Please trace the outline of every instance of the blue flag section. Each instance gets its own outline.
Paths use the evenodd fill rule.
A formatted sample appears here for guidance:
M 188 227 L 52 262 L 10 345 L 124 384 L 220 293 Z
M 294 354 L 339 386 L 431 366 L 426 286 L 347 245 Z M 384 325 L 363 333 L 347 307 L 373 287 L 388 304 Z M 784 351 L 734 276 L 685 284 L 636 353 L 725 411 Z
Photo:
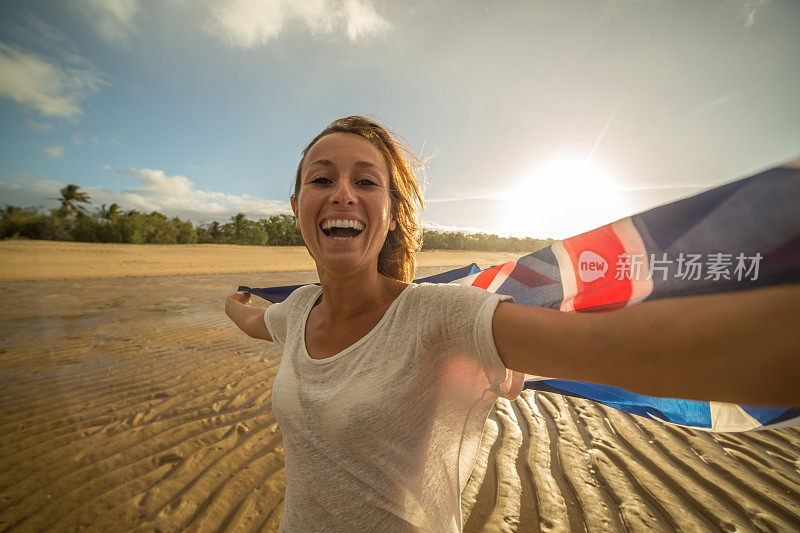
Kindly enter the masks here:
M 564 240 L 510 262 L 480 270 L 475 264 L 415 281 L 472 285 L 493 292 L 510 295 L 520 304 L 558 309 L 567 312 L 607 311 L 649 300 L 736 291 L 800 281 L 800 168 L 778 167 L 748 178 L 718 187 L 692 197 L 654 208 Z M 734 404 L 642 396 L 618 388 L 586 383 L 526 376 L 525 388 L 587 399 L 639 416 L 707 431 L 743 431 L 800 425 L 800 409 L 752 407 Z M 238 288 L 274 302 L 283 301 L 298 285 L 263 289 Z
M 282 286 L 267 288 L 252 288 L 245 286 L 239 286 L 238 291 L 246 292 L 264 299 L 273 303 L 278 303 L 284 301 L 293 291 L 302 285 L 292 285 L 290 286 Z M 426 282 L 433 283 L 450 283 L 474 274 L 480 271 L 479 267 L 474 263 L 470 265 L 434 275 L 428 277 L 416 279 L 415 282 L 420 283 Z

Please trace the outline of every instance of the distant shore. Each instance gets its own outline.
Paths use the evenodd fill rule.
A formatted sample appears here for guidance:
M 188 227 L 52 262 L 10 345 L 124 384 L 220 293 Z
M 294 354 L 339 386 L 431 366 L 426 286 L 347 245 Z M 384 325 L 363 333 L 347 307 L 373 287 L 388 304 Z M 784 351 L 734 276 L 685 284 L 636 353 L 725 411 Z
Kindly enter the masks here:
M 262 272 L 309 271 L 315 269 L 315 265 L 304 246 L 254 246 L 211 244 L 181 245 L 147 245 L 27 240 L 0 240 L 0 281 L 36 281 L 70 279 L 89 279 Z M 525 253 L 464 251 L 458 250 L 431 250 L 417 253 L 417 267 L 463 266 L 474 261 L 483 267 L 508 261 L 520 257 Z

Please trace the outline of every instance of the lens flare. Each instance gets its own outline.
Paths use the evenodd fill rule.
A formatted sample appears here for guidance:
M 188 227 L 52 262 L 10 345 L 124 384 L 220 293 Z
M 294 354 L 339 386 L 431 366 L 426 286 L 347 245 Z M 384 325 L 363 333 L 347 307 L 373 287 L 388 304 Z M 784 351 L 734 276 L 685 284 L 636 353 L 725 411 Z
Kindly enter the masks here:
M 535 170 L 522 180 L 519 186 L 512 191 L 509 208 L 504 226 L 509 234 L 540 237 L 565 238 L 613 221 L 629 214 L 619 188 L 600 166 L 576 160 L 564 159 L 554 161 Z

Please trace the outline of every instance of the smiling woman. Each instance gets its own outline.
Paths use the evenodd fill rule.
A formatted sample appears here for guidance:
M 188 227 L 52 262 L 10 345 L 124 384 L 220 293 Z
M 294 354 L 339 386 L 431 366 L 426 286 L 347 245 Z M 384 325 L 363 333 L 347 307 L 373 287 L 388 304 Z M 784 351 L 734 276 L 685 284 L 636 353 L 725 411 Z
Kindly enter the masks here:
M 309 251 L 316 264 L 321 286 L 308 285 L 294 292 L 287 300 L 264 311 L 250 308 L 249 295 L 234 293 L 225 304 L 229 317 L 252 337 L 274 340 L 284 352 L 272 392 L 273 408 L 284 438 L 287 486 L 281 529 L 287 531 L 323 530 L 460 531 L 461 524 L 460 496 L 477 456 L 484 422 L 497 397 L 518 395 L 522 376 L 506 370 L 495 349 L 491 331 L 491 316 L 502 297 L 469 287 L 409 283 L 414 275 L 414 254 L 419 246 L 418 212 L 421 202 L 419 186 L 401 146 L 381 125 L 360 117 L 350 117 L 332 123 L 308 145 L 299 164 L 292 205 Z
M 754 403 L 800 403 L 800 372 L 795 362 L 800 314 L 800 288 L 775 287 L 740 295 L 718 295 L 651 302 L 609 313 L 574 313 L 517 305 L 509 297 L 470 286 L 412 282 L 418 227 L 415 207 L 421 203 L 418 186 L 391 135 L 379 125 L 361 117 L 349 117 L 333 123 L 304 150 L 291 203 L 310 254 L 315 261 L 321 285 L 305 285 L 266 310 L 250 308 L 250 294 L 234 292 L 225 303 L 228 316 L 249 336 L 276 342 L 283 354 L 272 388 L 273 411 L 281 429 L 285 448 L 286 488 L 281 531 L 461 531 L 461 495 L 478 456 L 483 426 L 497 398 L 515 399 L 523 386 L 523 373 L 594 382 L 640 392 L 732 401 L 742 398 Z M 561 175 L 590 187 L 599 176 L 573 172 Z M 710 370 L 689 381 L 680 370 L 691 364 Z M 749 378 L 759 370 L 776 386 L 766 390 Z M 760 341 L 763 333 L 771 340 L 768 346 Z M 710 379 L 714 367 L 725 367 Z
M 330 133 L 317 141 L 308 152 L 300 168 L 301 186 L 290 202 L 310 253 L 317 263 L 318 270 L 324 278 L 330 270 L 352 273 L 361 269 L 377 270 L 379 254 L 387 239 L 387 233 L 396 229 L 390 194 L 390 176 L 380 151 L 367 140 L 352 133 Z
M 387 191 L 391 202 L 392 220 L 398 226 L 391 228 L 380 251 L 378 269 L 382 274 L 408 282 L 413 278 L 415 261 L 414 254 L 420 247 L 421 229 L 418 213 L 423 206 L 421 190 L 412 164 L 420 168 L 422 164 L 403 139 L 387 130 L 375 122 L 356 116 L 335 121 L 313 139 L 303 151 L 296 173 L 294 191 L 292 195 L 292 206 L 296 216 L 300 192 L 303 184 L 304 172 L 316 172 L 312 178 L 306 177 L 319 190 L 335 183 L 331 176 L 338 178 L 338 170 L 332 161 L 309 154 L 319 142 L 345 144 L 348 139 L 359 144 L 363 158 L 352 162 L 352 167 L 360 173 L 350 178 L 361 182 L 361 188 L 372 189 L 381 188 Z

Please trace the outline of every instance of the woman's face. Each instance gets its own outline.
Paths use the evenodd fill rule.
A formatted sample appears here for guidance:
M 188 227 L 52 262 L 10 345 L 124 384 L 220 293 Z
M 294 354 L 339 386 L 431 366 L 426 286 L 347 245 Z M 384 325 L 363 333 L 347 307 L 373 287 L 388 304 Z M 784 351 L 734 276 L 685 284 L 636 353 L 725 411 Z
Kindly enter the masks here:
M 355 134 L 333 133 L 320 138 L 307 153 L 302 166 L 299 198 L 292 200 L 292 208 L 308 248 L 320 268 L 350 273 L 354 270 L 366 269 L 377 271 L 378 256 L 389 230 L 393 230 L 396 224 L 392 214 L 389 190 L 389 174 L 382 153 L 367 140 Z

